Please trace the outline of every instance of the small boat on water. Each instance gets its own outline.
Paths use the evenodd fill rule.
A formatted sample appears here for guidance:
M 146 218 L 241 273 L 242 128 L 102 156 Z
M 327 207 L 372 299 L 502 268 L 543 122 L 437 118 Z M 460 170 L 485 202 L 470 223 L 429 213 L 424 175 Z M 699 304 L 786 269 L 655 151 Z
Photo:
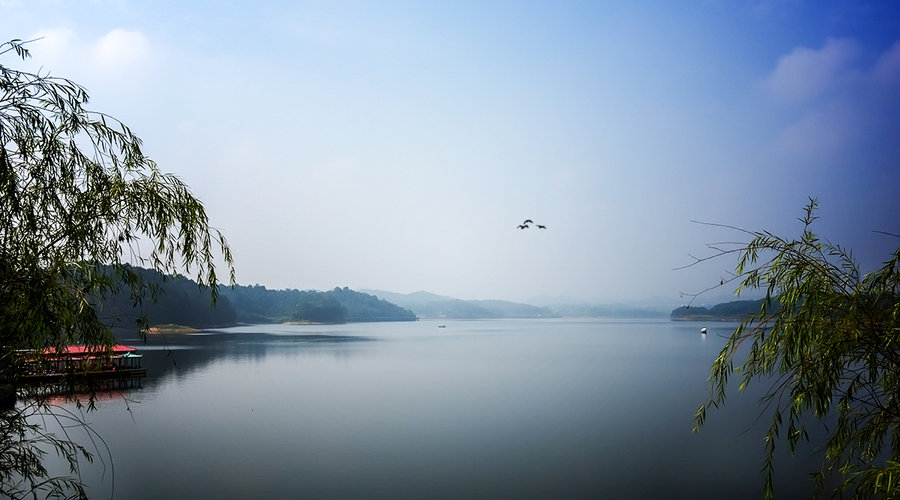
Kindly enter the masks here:
M 707 333 L 707 329 L 706 327 L 702 327 L 700 331 L 701 334 L 706 335 Z

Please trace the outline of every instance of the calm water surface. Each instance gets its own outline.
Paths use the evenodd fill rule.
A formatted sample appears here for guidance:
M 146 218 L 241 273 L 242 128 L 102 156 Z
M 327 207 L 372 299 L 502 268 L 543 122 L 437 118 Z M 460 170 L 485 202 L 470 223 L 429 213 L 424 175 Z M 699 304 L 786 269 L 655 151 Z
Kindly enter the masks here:
M 751 428 L 758 413 L 755 395 L 733 394 L 726 408 L 713 413 L 700 435 L 691 432 L 693 413 L 707 395 L 709 366 L 733 326 L 676 322 L 548 319 L 467 321 L 396 323 L 315 326 L 265 325 L 234 328 L 153 340 L 141 349 L 150 374 L 139 389 L 101 403 L 99 410 L 84 415 L 109 446 L 112 462 L 87 464 L 82 472 L 93 497 L 148 498 L 760 498 L 763 430 L 767 420 Z M 776 496 L 789 499 L 811 491 L 805 477 L 816 468 L 815 458 L 806 452 L 797 457 L 781 457 Z M 706 337 L 698 333 L 701 326 L 711 327 Z

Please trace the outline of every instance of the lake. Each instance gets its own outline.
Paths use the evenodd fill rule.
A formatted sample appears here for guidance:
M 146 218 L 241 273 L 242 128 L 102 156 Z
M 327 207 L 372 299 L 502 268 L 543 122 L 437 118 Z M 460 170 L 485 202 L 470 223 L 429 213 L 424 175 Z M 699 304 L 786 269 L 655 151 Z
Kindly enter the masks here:
M 141 348 L 149 374 L 140 388 L 101 402 L 98 410 L 83 415 L 109 447 L 109 456 L 82 467 L 92 498 L 483 498 L 761 498 L 764 418 L 758 423 L 758 394 L 732 393 L 726 408 L 712 412 L 700 434 L 691 433 L 694 413 L 708 393 L 709 366 L 735 325 L 641 320 L 545 319 L 313 325 L 260 325 L 154 338 Z M 815 455 L 807 451 L 795 457 L 779 455 L 776 497 L 792 498 L 812 492 L 806 476 L 819 465 Z M 709 335 L 699 335 L 701 326 L 709 327 Z

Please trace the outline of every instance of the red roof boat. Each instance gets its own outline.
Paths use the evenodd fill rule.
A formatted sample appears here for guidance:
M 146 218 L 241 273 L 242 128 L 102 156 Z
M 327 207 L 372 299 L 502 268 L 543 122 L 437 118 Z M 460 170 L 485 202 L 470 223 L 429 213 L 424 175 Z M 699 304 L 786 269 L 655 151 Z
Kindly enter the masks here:
M 65 347 L 61 352 L 55 348 L 49 347 L 40 351 L 41 356 L 78 357 L 92 357 L 103 356 L 110 352 L 114 356 L 119 355 L 123 355 L 127 353 L 137 353 L 137 349 L 132 347 L 119 344 L 112 346 L 111 351 L 107 351 L 105 347 L 101 346 L 96 346 L 74 345 Z
M 70 375 L 94 377 L 146 377 L 146 369 L 141 368 L 141 356 L 134 347 L 117 344 L 108 349 L 103 346 L 90 346 L 78 345 L 68 346 L 61 350 L 54 348 L 46 348 L 26 355 L 26 374 L 24 379 L 35 382 L 43 382 L 60 378 Z

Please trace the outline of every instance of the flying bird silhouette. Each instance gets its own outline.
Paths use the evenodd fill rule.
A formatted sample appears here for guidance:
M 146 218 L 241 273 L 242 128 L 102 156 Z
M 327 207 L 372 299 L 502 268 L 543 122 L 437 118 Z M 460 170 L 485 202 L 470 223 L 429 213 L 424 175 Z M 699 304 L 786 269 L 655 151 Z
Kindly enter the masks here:
M 534 221 L 531 219 L 526 219 L 523 223 L 517 226 L 520 230 L 522 229 L 526 229 L 532 226 L 528 225 L 530 224 L 534 224 Z M 539 229 L 547 229 L 546 225 L 539 224 L 535 224 L 535 227 Z

